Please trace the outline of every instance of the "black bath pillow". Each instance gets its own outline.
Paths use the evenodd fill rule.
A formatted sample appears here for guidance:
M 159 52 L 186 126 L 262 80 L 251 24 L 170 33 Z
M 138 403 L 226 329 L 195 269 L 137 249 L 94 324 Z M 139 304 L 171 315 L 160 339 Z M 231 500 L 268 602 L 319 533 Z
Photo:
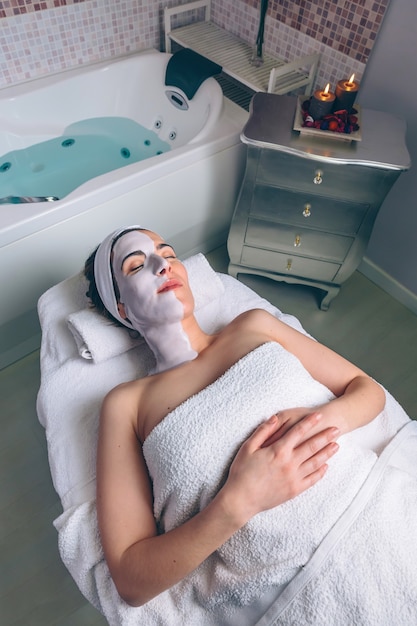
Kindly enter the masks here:
M 178 87 L 184 92 L 189 100 L 191 100 L 204 80 L 221 72 L 223 67 L 213 62 L 189 48 L 184 48 L 173 54 L 167 65 L 165 77 L 165 85 Z

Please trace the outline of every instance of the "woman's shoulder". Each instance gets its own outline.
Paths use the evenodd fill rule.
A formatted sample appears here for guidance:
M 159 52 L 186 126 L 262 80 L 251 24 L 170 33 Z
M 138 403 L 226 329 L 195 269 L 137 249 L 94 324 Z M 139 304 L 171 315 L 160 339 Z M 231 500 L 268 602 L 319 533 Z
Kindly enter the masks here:
M 246 322 L 260 318 L 264 318 L 273 317 L 269 312 L 262 308 L 255 308 L 247 310 L 241 313 L 235 318 L 234 318 L 233 322 L 239 323 Z
M 110 410 L 114 407 L 120 408 L 122 406 L 126 405 L 130 408 L 139 402 L 148 384 L 148 377 L 143 378 L 137 379 L 121 383 L 110 390 L 106 395 L 103 402 L 103 410 Z
M 278 325 L 282 323 L 273 315 L 264 309 L 260 308 L 255 308 L 244 312 L 239 315 L 229 324 L 230 328 L 234 328 L 261 331 L 265 332 L 270 327 Z
M 232 320 L 221 332 L 217 344 L 233 356 L 242 352 L 242 356 L 256 347 L 269 341 L 279 341 L 282 334 L 281 327 L 282 323 L 276 318 L 264 309 L 252 309 L 242 313 Z

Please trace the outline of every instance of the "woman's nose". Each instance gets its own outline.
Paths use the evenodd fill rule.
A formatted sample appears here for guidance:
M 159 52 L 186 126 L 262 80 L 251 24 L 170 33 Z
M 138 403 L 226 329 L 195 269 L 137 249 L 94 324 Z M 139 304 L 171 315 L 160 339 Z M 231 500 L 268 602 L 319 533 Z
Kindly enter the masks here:
M 152 264 L 152 269 L 154 273 L 158 275 L 162 275 L 166 273 L 168 271 L 170 266 L 168 260 L 156 254 L 152 254 L 150 260 Z

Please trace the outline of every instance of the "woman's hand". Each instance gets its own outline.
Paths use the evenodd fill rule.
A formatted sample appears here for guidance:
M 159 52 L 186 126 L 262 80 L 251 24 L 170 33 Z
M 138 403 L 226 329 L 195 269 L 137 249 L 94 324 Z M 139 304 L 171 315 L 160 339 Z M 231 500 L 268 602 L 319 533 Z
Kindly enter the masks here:
M 278 427 L 268 439 L 263 443 L 262 447 L 267 447 L 282 437 L 286 433 L 296 424 L 305 417 L 312 414 L 313 412 L 311 408 L 301 407 L 295 407 L 297 408 L 286 409 L 275 414 L 278 420 Z M 314 427 L 306 433 L 306 437 L 310 437 L 324 429 L 323 423 L 323 415 L 321 410 L 315 410 L 314 413 L 320 413 L 321 416 Z M 271 417 L 272 421 L 274 416 Z
M 336 453 L 339 445 L 334 441 L 340 434 L 339 429 L 332 427 L 316 432 L 322 416 L 316 412 L 301 418 L 299 413 L 297 421 L 286 430 L 288 423 L 281 414 L 272 416 L 269 420 L 260 425 L 242 446 L 236 456 L 231 466 L 228 478 L 222 490 L 229 514 L 236 519 L 238 525 L 242 525 L 257 513 L 277 506 L 301 493 L 319 481 L 326 472 L 328 459 Z M 277 440 L 274 436 L 282 431 Z M 297 411 L 292 416 L 295 421 Z

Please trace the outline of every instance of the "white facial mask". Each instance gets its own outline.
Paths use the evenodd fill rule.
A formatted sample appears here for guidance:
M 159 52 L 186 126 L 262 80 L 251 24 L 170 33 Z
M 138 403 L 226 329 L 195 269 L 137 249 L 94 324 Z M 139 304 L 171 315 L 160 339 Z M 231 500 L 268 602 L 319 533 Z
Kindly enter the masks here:
M 140 231 L 131 231 L 122 236 L 114 245 L 112 262 L 114 275 L 120 292 L 120 301 L 124 306 L 125 312 L 133 327 L 142 334 L 154 353 L 157 361 L 156 371 L 161 371 L 195 358 L 198 354 L 192 349 L 187 335 L 184 331 L 181 323 L 184 317 L 184 304 L 177 298 L 176 290 L 181 288 L 183 281 L 171 271 L 172 249 L 166 246 L 156 251 L 154 241 L 146 234 Z M 129 271 L 123 272 L 122 267 Z

